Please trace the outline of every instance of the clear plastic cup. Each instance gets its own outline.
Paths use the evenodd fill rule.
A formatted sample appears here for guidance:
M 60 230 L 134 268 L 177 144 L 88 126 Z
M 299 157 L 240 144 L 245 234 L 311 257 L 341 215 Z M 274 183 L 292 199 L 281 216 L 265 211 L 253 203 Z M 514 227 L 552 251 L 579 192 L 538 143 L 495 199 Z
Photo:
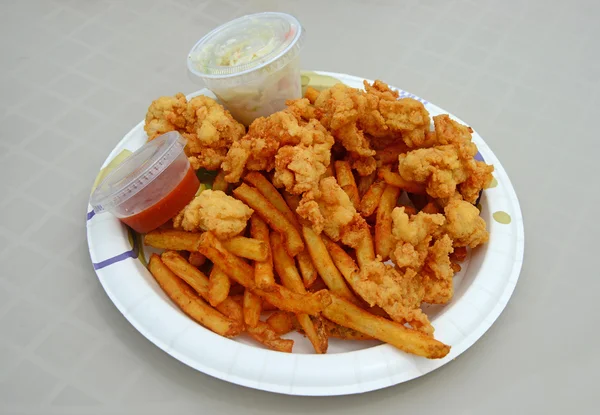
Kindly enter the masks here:
M 174 131 L 162 135 L 147 143 L 128 157 L 103 179 L 91 195 L 90 203 L 96 213 L 110 212 L 137 232 L 144 233 L 157 228 L 179 213 L 194 197 L 200 185 L 199 181 L 184 152 L 186 141 L 178 132 Z
M 244 16 L 217 27 L 197 42 L 188 54 L 187 65 L 190 73 L 201 80 L 222 102 L 237 120 L 247 125 L 260 116 L 267 116 L 284 108 L 286 99 L 301 98 L 301 88 L 299 54 L 304 42 L 305 32 L 299 21 L 295 17 L 284 13 L 268 12 Z

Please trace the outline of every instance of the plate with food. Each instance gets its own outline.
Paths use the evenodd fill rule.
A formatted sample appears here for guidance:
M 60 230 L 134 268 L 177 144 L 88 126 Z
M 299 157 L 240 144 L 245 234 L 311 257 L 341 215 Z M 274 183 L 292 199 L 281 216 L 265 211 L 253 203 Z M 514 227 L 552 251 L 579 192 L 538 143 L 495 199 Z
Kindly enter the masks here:
M 524 230 L 518 199 L 504 168 L 482 138 L 466 123 L 424 99 L 383 83 L 340 73 L 299 71 L 297 58 L 305 34 L 297 19 L 278 12 L 243 17 L 211 32 L 193 47 L 187 60 L 190 71 L 211 87 L 189 95 L 160 96 L 150 104 L 146 117 L 121 140 L 107 158 L 93 186 L 87 217 L 87 233 L 91 261 L 100 281 L 113 303 L 138 331 L 171 356 L 204 373 L 232 383 L 263 390 L 294 395 L 339 395 L 365 392 L 398 384 L 429 373 L 456 358 L 480 338 L 504 309 L 517 283 L 523 258 Z

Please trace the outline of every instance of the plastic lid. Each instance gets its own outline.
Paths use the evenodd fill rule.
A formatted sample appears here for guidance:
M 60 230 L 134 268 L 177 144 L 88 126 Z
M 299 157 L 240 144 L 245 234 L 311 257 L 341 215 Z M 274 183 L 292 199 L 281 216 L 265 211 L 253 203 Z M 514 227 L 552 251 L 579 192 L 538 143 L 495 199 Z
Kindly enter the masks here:
M 197 42 L 190 52 L 187 61 L 189 70 L 196 75 L 206 78 L 225 78 L 249 73 L 261 68 L 268 66 L 267 70 L 276 70 L 284 65 L 297 56 L 304 42 L 304 30 L 298 20 L 294 16 L 284 13 L 269 12 L 249 15 L 233 20 L 213 30 Z
M 96 213 L 112 210 L 138 193 L 151 183 L 183 152 L 186 141 L 178 132 L 174 131 L 162 135 L 147 143 L 133 153 L 127 158 L 100 183 L 91 195 L 90 203 Z

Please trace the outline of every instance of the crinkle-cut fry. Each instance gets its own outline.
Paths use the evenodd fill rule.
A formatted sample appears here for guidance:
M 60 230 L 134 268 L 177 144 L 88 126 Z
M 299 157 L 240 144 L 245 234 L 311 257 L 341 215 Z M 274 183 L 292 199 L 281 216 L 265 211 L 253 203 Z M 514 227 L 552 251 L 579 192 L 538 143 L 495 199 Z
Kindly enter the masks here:
M 281 240 L 281 235 L 272 232 L 271 236 L 271 246 L 273 251 L 274 265 L 276 271 L 280 278 L 283 285 L 294 292 L 302 294 L 307 293 L 304 285 L 295 265 L 294 260 L 286 251 Z M 309 315 L 305 313 L 296 313 L 296 318 L 313 346 L 317 354 L 322 354 L 327 351 L 328 341 L 326 334 L 320 323 L 320 320 L 316 320 L 316 325 L 311 319 Z
M 198 267 L 202 266 L 206 261 L 206 257 L 198 252 L 195 251 L 191 252 L 189 257 L 188 260 L 193 266 Z
M 341 160 L 335 161 L 336 178 L 339 185 L 344 191 L 348 196 L 350 200 L 354 205 L 355 209 L 359 209 L 360 202 L 360 198 L 358 188 L 353 174 L 352 173 L 351 167 L 349 162 Z
M 272 327 L 266 323 L 258 320 L 256 327 L 248 327 L 247 330 L 248 334 L 253 338 L 264 345 L 273 350 L 282 352 L 291 353 L 294 343 L 294 341 L 290 339 L 282 339 Z
M 399 159 L 399 155 L 407 152 L 410 150 L 407 145 L 403 142 L 399 141 L 391 145 L 380 150 L 376 150 L 375 158 L 379 165 L 384 165 L 398 163 Z
M 359 205 L 359 211 L 363 217 L 367 217 L 372 215 L 376 210 L 379 204 L 382 195 L 384 191 L 386 186 L 386 182 L 382 180 L 377 180 L 370 186 L 362 198 Z
M 441 213 L 440 210 L 434 202 L 429 202 L 420 210 L 423 212 L 429 214 L 434 214 Z
M 161 258 L 164 264 L 174 273 L 194 289 L 204 300 L 209 301 L 209 278 L 203 273 L 188 262 L 178 253 L 174 251 L 166 251 L 161 254 Z M 242 307 L 232 297 L 228 297 L 216 307 L 221 313 L 235 321 L 240 322 L 243 326 L 243 320 Z
M 357 186 L 359 191 L 359 195 L 362 199 L 368 190 L 375 181 L 377 177 L 377 174 L 375 170 L 374 172 L 366 176 L 359 176 Z
M 268 245 L 263 241 L 257 239 L 244 237 L 245 236 L 236 236 L 229 239 L 221 240 L 224 247 L 231 252 L 238 256 L 256 261 L 266 261 L 268 254 Z
M 227 298 L 229 295 L 231 284 L 230 280 L 226 273 L 217 266 L 215 265 L 212 269 L 210 274 L 209 281 L 209 287 L 208 298 L 211 305 L 215 307 Z
M 200 271 L 187 262 L 183 257 L 176 252 L 170 251 L 166 251 L 161 256 L 164 262 L 171 270 L 174 273 L 189 284 L 193 289 L 208 302 L 208 291 L 209 279 Z M 251 337 L 273 350 L 284 352 L 291 352 L 294 343 L 293 340 L 281 339 L 276 332 L 264 323 L 258 320 L 256 327 L 245 327 L 246 330 Z M 243 301 L 243 296 L 236 297 L 228 297 L 216 307 L 220 312 L 232 320 L 238 322 L 242 328 L 244 328 L 244 318 L 242 305 Z
M 375 250 L 377 255 L 381 256 L 382 260 L 387 260 L 395 244 L 392 235 L 392 219 L 391 214 L 396 205 L 401 189 L 395 186 L 388 184 L 385 189 L 382 195 L 377 211 L 375 230 Z
M 180 309 L 191 318 L 216 333 L 226 337 L 233 337 L 239 334 L 243 330 L 243 325 L 226 317 L 220 312 L 216 310 L 209 305 L 186 283 L 175 274 L 165 265 L 157 254 L 152 254 L 149 263 L 148 267 L 154 278 L 163 290 Z
M 188 251 L 192 252 L 198 250 L 201 233 L 189 232 L 180 230 L 168 229 L 158 229 L 160 230 L 155 230 L 148 233 L 144 236 L 144 242 L 146 245 L 161 249 L 181 251 Z
M 303 234 L 306 241 L 308 250 L 315 266 L 319 274 L 326 285 L 332 292 L 356 304 L 361 304 L 347 285 L 343 277 L 336 267 L 321 236 L 317 234 L 308 226 L 303 226 Z
M 328 333 L 329 337 L 337 338 L 345 340 L 373 340 L 373 337 L 367 335 L 350 328 L 342 326 L 328 319 L 324 318 L 323 322 Z
M 297 218 L 294 212 L 290 208 L 283 197 L 270 181 L 261 173 L 252 171 L 248 173 L 244 178 L 244 181 L 255 187 L 269 202 L 287 218 L 290 223 L 297 227 L 299 226 Z
M 250 172 L 244 177 L 244 181 L 256 187 L 261 194 L 278 210 L 299 230 L 300 226 L 297 216 L 280 193 L 264 175 L 258 172 Z M 316 278 L 317 273 L 313 265 L 307 252 L 304 250 L 297 254 L 296 258 L 304 283 L 306 287 L 310 286 Z
M 245 324 L 249 327 L 256 327 L 258 323 L 260 317 L 262 306 L 262 300 L 259 296 L 255 294 L 250 290 L 246 289 L 244 293 L 243 302 L 243 311 Z
M 257 215 L 253 215 L 250 219 L 250 232 L 252 237 L 265 243 L 267 247 L 267 258 L 263 261 L 257 261 L 254 263 L 255 283 L 260 289 L 275 284 L 272 253 L 271 251 L 268 225 Z
M 227 193 L 228 188 L 229 184 L 225 180 L 226 173 L 221 169 L 220 169 L 213 182 L 212 186 L 212 190 L 216 191 L 218 190 Z
M 418 331 L 410 329 L 398 323 L 373 315 L 348 301 L 334 294 L 331 294 L 332 302 L 323 312 L 324 316 L 335 323 L 352 329 L 387 343 L 403 351 L 428 358 L 443 358 L 449 353 L 450 347 Z
M 420 183 L 411 182 L 406 180 L 402 178 L 399 173 L 392 172 L 389 168 L 380 168 L 378 171 L 379 178 L 383 180 L 390 185 L 397 187 L 406 191 L 410 193 L 426 195 L 426 190 L 424 185 Z
M 225 249 L 216 237 L 211 232 L 207 232 L 202 235 L 200 247 L 200 251 L 216 265 L 222 269 L 234 280 L 245 287 L 250 289 L 256 294 L 265 299 L 279 309 L 286 311 L 316 315 L 331 302 L 329 291 L 323 290 L 314 293 L 298 294 L 282 286 L 277 284 L 261 289 L 256 286 L 254 279 L 254 271 L 252 267 L 240 258 L 234 255 Z
M 254 210 L 274 230 L 284 236 L 284 243 L 287 251 L 291 256 L 295 256 L 304 249 L 304 244 L 297 228 L 255 188 L 247 185 L 244 183 L 237 188 L 232 192 L 236 197 L 244 202 Z
M 283 335 L 289 333 L 294 329 L 294 314 L 282 311 L 275 311 L 266 319 L 266 323 L 279 335 Z

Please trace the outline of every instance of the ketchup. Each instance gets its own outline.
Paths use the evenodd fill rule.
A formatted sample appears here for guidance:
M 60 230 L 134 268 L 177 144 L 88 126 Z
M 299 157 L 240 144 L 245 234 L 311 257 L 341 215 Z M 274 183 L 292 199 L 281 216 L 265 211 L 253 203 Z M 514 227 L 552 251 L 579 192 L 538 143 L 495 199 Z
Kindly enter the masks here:
M 178 185 L 157 202 L 145 209 L 131 216 L 119 218 L 120 220 L 139 233 L 146 233 L 157 228 L 179 213 L 194 197 L 200 185 L 199 181 L 194 170 L 190 167 Z M 154 195 L 147 192 L 141 192 L 131 198 L 128 202 L 135 206 L 140 202 L 139 198 L 148 199 L 153 199 Z M 155 184 L 160 186 L 160 182 Z

